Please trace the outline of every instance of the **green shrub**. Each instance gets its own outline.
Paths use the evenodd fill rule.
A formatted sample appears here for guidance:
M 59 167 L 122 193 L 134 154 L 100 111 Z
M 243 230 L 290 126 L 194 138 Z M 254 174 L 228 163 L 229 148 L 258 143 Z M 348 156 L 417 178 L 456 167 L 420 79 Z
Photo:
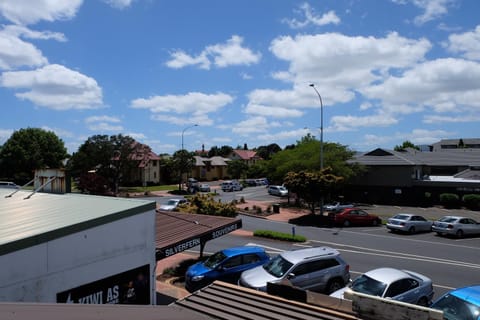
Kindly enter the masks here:
M 480 195 L 478 194 L 465 194 L 462 198 L 462 200 L 465 206 L 466 207 L 471 210 L 479 210 L 480 208 Z
M 237 216 L 237 209 L 234 203 L 223 203 L 219 201 L 218 202 L 214 200 L 212 194 L 196 194 L 190 198 L 188 204 L 179 207 L 179 211 L 184 212 L 201 214 L 208 215 L 224 216 L 229 217 L 233 217 Z
M 460 203 L 460 199 L 458 195 L 457 194 L 449 193 L 444 193 L 440 194 L 440 202 L 444 207 L 449 208 L 454 208 L 458 207 Z
M 257 230 L 254 232 L 254 236 L 262 237 L 271 239 L 287 241 L 298 242 L 304 242 L 307 240 L 304 236 L 288 234 L 289 233 L 284 233 L 266 230 Z

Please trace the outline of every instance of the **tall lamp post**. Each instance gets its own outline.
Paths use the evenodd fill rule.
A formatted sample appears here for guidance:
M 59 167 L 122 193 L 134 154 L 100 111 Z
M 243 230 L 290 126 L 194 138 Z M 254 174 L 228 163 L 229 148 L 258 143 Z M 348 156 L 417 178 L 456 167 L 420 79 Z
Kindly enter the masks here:
M 312 83 L 308 86 L 311 86 L 315 91 L 318 96 L 320 103 L 321 120 L 320 131 L 320 169 L 322 172 L 323 168 L 323 105 L 321 96 L 319 92 L 313 83 Z M 323 190 L 322 192 L 320 204 L 320 213 L 323 217 Z
M 182 158 L 181 169 L 179 183 L 179 190 L 181 190 L 182 181 L 182 177 L 184 172 L 184 161 L 183 157 L 184 145 L 184 135 L 185 131 L 191 128 L 198 126 L 198 124 L 194 124 L 185 128 L 182 130 L 181 139 L 181 144 Z

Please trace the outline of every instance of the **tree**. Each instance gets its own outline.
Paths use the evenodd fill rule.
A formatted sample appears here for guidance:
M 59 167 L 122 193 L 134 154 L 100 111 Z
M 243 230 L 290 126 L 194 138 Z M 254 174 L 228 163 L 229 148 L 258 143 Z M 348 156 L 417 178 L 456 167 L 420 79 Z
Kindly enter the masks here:
M 228 162 L 227 167 L 228 165 L 228 172 L 231 177 L 235 179 L 239 179 L 246 174 L 247 170 L 248 170 L 248 166 L 244 161 L 240 160 L 233 160 Z
M 208 157 L 211 157 L 209 158 L 216 156 L 218 156 L 220 151 L 218 147 L 216 146 L 212 146 L 208 152 Z
M 225 145 L 220 148 L 218 155 L 223 157 L 227 157 L 233 152 L 233 148 L 231 146 L 227 146 Z
M 407 140 L 403 142 L 402 145 L 397 145 L 394 147 L 394 151 L 403 151 L 408 148 L 412 148 L 417 150 L 421 150 L 420 149 L 419 147 L 415 145 L 411 142 Z
M 107 185 L 105 189 L 112 191 L 115 195 L 118 191 L 118 188 L 124 181 L 128 183 L 133 169 L 138 167 L 139 158 L 150 152 L 148 147 L 135 141 L 133 138 L 119 134 L 111 136 L 103 135 L 95 135 L 87 139 L 72 156 L 68 164 L 68 168 L 72 176 L 80 182 L 78 186 L 81 191 L 86 191 L 97 194 L 98 190 L 104 190 L 104 188 L 95 185 L 95 181 L 99 183 L 106 181 Z M 103 179 L 93 179 L 89 176 L 93 173 Z
M 33 177 L 35 169 L 56 168 L 63 168 L 63 163 L 69 156 L 63 142 L 54 132 L 45 130 L 38 128 L 28 128 L 15 131 L 2 147 L 0 151 L 0 176 L 11 179 L 15 181 L 26 182 L 30 181 Z
M 189 152 L 186 150 L 179 150 L 174 153 L 172 158 L 173 164 L 173 169 L 177 174 L 178 172 L 178 178 L 179 190 L 183 189 L 182 188 L 182 179 L 184 174 L 190 172 L 192 169 L 195 163 L 194 153 Z
M 289 149 L 285 149 L 273 155 L 267 166 L 267 177 L 273 182 L 277 184 L 281 184 L 285 176 L 288 172 L 298 172 L 304 170 L 313 172 L 320 170 L 320 142 L 309 135 L 307 135 L 297 142 L 296 147 Z M 340 176 L 347 180 L 359 173 L 362 167 L 357 164 L 347 162 L 353 158 L 354 152 L 350 150 L 345 146 L 337 143 L 323 142 L 323 149 L 324 167 L 330 167 L 335 175 Z
M 282 150 L 281 149 L 279 145 L 275 143 L 274 143 L 267 146 L 259 146 L 256 150 L 257 155 L 261 157 L 262 159 L 267 160 L 271 159 L 272 156 L 278 152 Z
M 315 212 L 316 203 L 320 202 L 321 196 L 329 193 L 344 181 L 343 177 L 340 177 L 333 174 L 331 168 L 327 167 L 320 171 L 312 172 L 303 170 L 298 172 L 290 172 L 286 174 L 284 181 L 285 185 L 289 191 L 295 193 L 300 198 L 304 200 L 313 215 Z

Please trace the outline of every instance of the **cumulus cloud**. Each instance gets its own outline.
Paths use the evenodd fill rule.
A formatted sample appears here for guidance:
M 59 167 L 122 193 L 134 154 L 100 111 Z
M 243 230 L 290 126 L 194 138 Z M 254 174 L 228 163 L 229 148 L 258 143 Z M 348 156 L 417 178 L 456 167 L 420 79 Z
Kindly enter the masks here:
M 480 122 L 480 116 L 476 114 L 469 114 L 467 115 L 456 116 L 450 115 L 425 115 L 423 118 L 423 123 L 431 124 L 452 123 L 463 123 L 476 122 Z
M 335 116 L 331 117 L 332 129 L 331 127 L 330 131 L 356 131 L 363 127 L 370 127 L 389 126 L 398 123 L 398 120 L 391 115 L 385 114 L 376 114 L 378 115 L 360 116 L 353 116 L 349 115 L 345 116 Z
M 207 46 L 201 53 L 196 56 L 189 55 L 182 50 L 176 51 L 171 54 L 171 59 L 166 64 L 168 67 L 178 69 L 188 66 L 197 65 L 199 68 L 209 70 L 212 64 L 219 68 L 222 68 L 235 65 L 249 65 L 258 63 L 261 57 L 261 53 L 255 53 L 251 50 L 242 46 L 243 38 L 234 34 L 226 43 Z
M 475 60 L 480 60 L 480 24 L 472 31 L 467 32 L 459 34 L 453 34 L 449 36 L 448 42 L 444 45 L 450 52 L 462 54 L 466 59 Z
M 425 11 L 420 15 L 414 18 L 414 23 L 417 25 L 421 25 L 425 23 L 439 18 L 443 16 L 448 13 L 448 6 L 454 3 L 456 0 L 392 0 L 392 2 L 405 5 L 405 4 L 410 3 L 419 8 Z
M 57 20 L 68 20 L 73 18 L 82 4 L 84 0 L 71 0 L 67 1 L 49 0 L 2 0 L 0 3 L 0 14 L 8 20 L 16 24 L 25 25 L 34 24 L 42 20 L 51 22 Z
M 256 133 L 261 133 L 266 132 L 269 127 L 271 127 L 271 123 L 269 123 L 265 117 L 256 116 L 258 117 L 252 117 L 245 120 L 239 122 L 232 127 L 232 132 L 241 135 L 246 135 Z
M 480 88 L 477 83 L 480 83 L 480 64 L 472 61 L 449 58 L 430 61 L 419 64 L 397 77 L 391 77 L 384 82 L 364 89 L 363 92 L 368 98 L 375 99 L 380 99 L 384 105 L 398 105 L 402 104 L 419 107 L 426 106 L 430 107 L 437 112 L 456 112 L 468 110 L 479 110 L 480 106 Z
M 13 71 L 5 72 L 0 78 L 0 86 L 17 90 L 27 90 L 16 94 L 19 99 L 29 100 L 36 105 L 56 110 L 83 109 L 93 109 L 101 107 L 102 103 L 102 90 L 94 79 L 60 65 L 55 64 L 51 64 L 35 70 L 29 71 Z
M 234 98 L 226 93 L 207 94 L 196 92 L 191 92 L 185 95 L 176 95 L 154 96 L 146 99 L 142 98 L 136 99 L 131 102 L 131 107 L 139 109 L 148 109 L 153 114 L 151 119 L 159 121 L 168 122 L 177 124 L 196 123 L 204 125 L 212 125 L 213 121 L 208 116 L 209 113 L 217 112 L 229 104 L 233 102 Z M 169 115 L 168 113 L 178 114 L 182 116 Z
M 261 116 L 277 118 L 297 118 L 303 116 L 304 112 L 297 109 L 283 107 L 267 106 L 256 104 L 249 103 L 245 109 L 245 113 L 253 115 L 257 115 Z
M 42 52 L 30 43 L 26 42 L 19 38 L 17 32 L 16 32 L 10 28 L 5 28 L 0 31 L 0 69 L 9 70 L 22 66 L 33 67 L 41 66 L 47 64 L 48 62 L 47 58 L 43 56 Z
M 322 15 L 323 16 L 316 15 L 314 11 L 308 3 L 301 4 L 297 13 L 302 16 L 302 21 L 295 19 L 296 18 L 290 19 L 283 19 L 283 22 L 289 25 L 291 28 L 296 29 L 302 28 L 311 25 L 323 26 L 329 24 L 340 24 L 340 18 L 336 15 L 334 11 L 330 11 Z

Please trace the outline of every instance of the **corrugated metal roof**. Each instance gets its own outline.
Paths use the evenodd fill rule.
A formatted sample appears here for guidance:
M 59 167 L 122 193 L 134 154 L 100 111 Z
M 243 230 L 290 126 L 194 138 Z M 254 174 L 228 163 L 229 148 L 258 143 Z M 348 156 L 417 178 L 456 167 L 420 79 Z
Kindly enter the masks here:
M 217 281 L 212 284 L 184 298 L 173 303 L 172 305 L 177 306 L 219 319 L 232 320 L 248 319 L 257 320 L 271 319 L 284 320 L 318 320 L 327 319 L 331 320 L 346 319 L 359 319 L 354 316 L 313 305 L 289 300 L 257 291 L 222 282 Z
M 242 224 L 241 219 L 230 218 L 218 216 L 183 213 L 157 210 L 156 221 L 156 242 L 157 260 L 164 258 L 199 245 L 201 241 L 207 241 L 241 228 Z
M 29 198 L 26 198 L 33 192 L 24 190 L 20 190 L 10 197 L 7 197 L 15 190 L 9 189 L 0 189 L 0 255 L 55 239 L 73 233 L 147 211 L 156 209 L 156 205 L 154 201 L 134 199 L 97 196 L 77 194 L 62 194 L 36 193 Z

